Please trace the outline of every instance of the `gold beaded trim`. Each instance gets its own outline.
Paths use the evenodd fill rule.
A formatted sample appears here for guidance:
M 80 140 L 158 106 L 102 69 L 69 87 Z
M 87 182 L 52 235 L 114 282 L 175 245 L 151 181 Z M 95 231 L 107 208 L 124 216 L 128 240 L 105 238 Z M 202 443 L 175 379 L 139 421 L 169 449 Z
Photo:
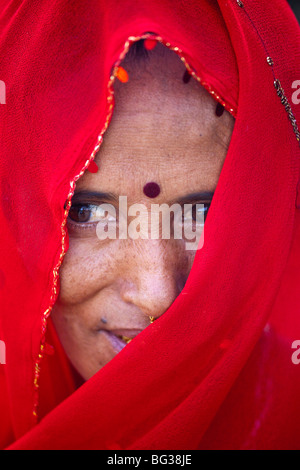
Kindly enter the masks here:
M 288 115 L 289 119 L 292 124 L 294 132 L 299 143 L 300 143 L 300 134 L 296 119 L 292 111 L 291 107 L 279 80 L 277 78 L 274 82 L 274 86 L 277 92 L 277 94 L 281 100 L 281 102 L 285 108 L 286 111 Z
M 268 65 L 271 67 L 273 75 L 274 81 L 274 86 L 283 106 L 284 106 L 287 113 L 289 119 L 292 125 L 295 136 L 300 146 L 300 134 L 296 119 L 294 115 L 290 104 L 283 89 L 279 79 L 276 78 L 274 67 L 274 62 L 272 58 L 268 53 L 266 46 L 259 32 L 249 14 L 246 10 L 244 3 L 240 0 L 236 0 L 238 6 L 242 8 L 255 30 L 265 50 L 267 55 L 266 60 Z
M 171 50 L 175 52 L 179 56 L 181 60 L 192 77 L 202 85 L 215 99 L 217 101 L 235 118 L 236 118 L 237 113 L 237 109 L 235 109 L 228 105 L 228 103 L 206 82 L 196 74 L 196 73 L 190 65 L 185 58 L 183 54 L 183 51 L 177 47 L 173 47 L 169 42 L 165 42 L 160 37 L 160 42 L 162 43 Z
M 92 153 L 80 172 L 70 183 L 70 189 L 68 195 L 61 228 L 62 239 L 61 244 L 62 247 L 58 262 L 54 269 L 52 274 L 53 282 L 50 300 L 50 305 L 47 310 L 43 313 L 42 318 L 40 350 L 34 368 L 34 397 L 33 416 L 37 422 L 38 417 L 39 395 L 39 383 L 41 368 L 41 364 L 45 351 L 45 340 L 47 325 L 47 321 L 52 311 L 54 305 L 57 299 L 58 292 L 57 288 L 59 279 L 59 271 L 66 253 L 67 219 L 71 205 L 71 201 L 75 192 L 76 184 L 79 179 L 85 172 L 90 164 L 94 159 L 103 141 L 103 136 L 108 128 L 114 107 L 114 102 L 113 98 L 114 92 L 113 85 L 117 75 L 119 66 L 125 57 L 133 43 L 143 39 L 151 38 L 163 44 L 178 55 L 186 67 L 189 72 L 218 102 L 222 104 L 227 111 L 236 117 L 236 110 L 231 107 L 214 91 L 210 85 L 198 76 L 186 60 L 181 49 L 172 45 L 159 36 L 150 33 L 139 36 L 130 36 L 124 46 L 123 50 L 113 68 L 107 87 L 107 103 L 108 109 L 105 123 L 103 128 L 98 137 L 97 142 Z M 154 318 L 150 317 L 150 322 L 154 323 Z
M 59 271 L 66 253 L 66 227 L 69 211 L 71 207 L 71 201 L 75 191 L 77 180 L 83 175 L 90 164 L 94 159 L 101 146 L 103 140 L 103 136 L 107 129 L 112 115 L 114 105 L 113 102 L 113 96 L 114 92 L 112 87 L 115 77 L 110 77 L 108 84 L 108 96 L 107 98 L 108 110 L 105 124 L 99 136 L 96 144 L 92 153 L 80 172 L 70 183 L 70 189 L 67 197 L 67 201 L 64 213 L 63 221 L 61 227 L 62 238 L 61 242 L 62 248 L 59 258 L 59 260 L 53 271 L 53 282 L 50 300 L 50 305 L 47 310 L 43 313 L 42 320 L 41 334 L 40 351 L 34 367 L 34 389 L 35 395 L 33 413 L 34 418 L 37 419 L 37 412 L 39 401 L 39 382 L 41 367 L 41 363 L 44 356 L 46 331 L 47 327 L 47 322 L 57 298 L 57 288 L 59 277 Z

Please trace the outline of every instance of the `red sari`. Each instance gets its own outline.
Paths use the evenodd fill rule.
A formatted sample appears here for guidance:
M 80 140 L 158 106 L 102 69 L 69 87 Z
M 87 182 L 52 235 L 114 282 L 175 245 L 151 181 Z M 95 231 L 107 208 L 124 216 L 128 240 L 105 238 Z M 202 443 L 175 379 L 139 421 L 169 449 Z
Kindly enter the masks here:
M 62 0 L 4 0 L 0 18 L 1 79 L 6 85 L 6 104 L 0 104 L 0 207 L 1 225 L 0 306 L 0 339 L 6 343 L 6 365 L 0 365 L 0 447 L 15 449 L 300 449 L 300 367 L 292 363 L 291 342 L 300 339 L 299 247 L 300 223 L 300 197 L 297 193 L 300 165 L 299 137 L 300 107 L 292 102 L 292 83 L 300 77 L 300 28 L 285 0 L 266 2 L 259 0 L 171 0 L 77 2 Z M 90 164 L 99 148 L 113 108 L 109 85 L 113 67 L 119 63 L 130 44 L 149 31 L 183 57 L 201 84 L 237 118 L 232 139 L 206 223 L 204 248 L 198 252 L 185 288 L 165 314 L 145 330 L 106 366 L 87 382 L 79 385 L 51 324 L 50 313 L 59 291 L 59 268 L 69 244 L 65 224 L 76 182 Z

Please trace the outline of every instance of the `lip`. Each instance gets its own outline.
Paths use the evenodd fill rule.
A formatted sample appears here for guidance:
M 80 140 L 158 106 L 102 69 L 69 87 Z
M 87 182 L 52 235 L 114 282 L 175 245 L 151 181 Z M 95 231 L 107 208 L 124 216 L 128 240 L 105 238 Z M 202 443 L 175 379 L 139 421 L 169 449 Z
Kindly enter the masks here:
M 126 337 L 132 339 L 133 339 L 144 330 L 140 329 L 114 329 L 116 330 L 112 330 L 109 332 L 118 337 Z
M 133 339 L 140 333 L 144 330 L 140 330 L 132 329 L 128 330 L 124 329 L 108 331 L 103 329 L 101 332 L 107 338 L 115 352 L 118 353 L 126 347 L 129 343 Z M 125 337 L 128 340 L 124 340 Z

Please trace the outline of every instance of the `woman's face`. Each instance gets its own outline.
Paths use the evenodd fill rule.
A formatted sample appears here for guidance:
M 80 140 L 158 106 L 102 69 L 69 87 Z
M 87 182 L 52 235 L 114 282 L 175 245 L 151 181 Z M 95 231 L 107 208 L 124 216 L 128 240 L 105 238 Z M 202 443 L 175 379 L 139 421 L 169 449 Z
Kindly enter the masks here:
M 129 73 L 128 83 L 114 82 L 116 104 L 112 120 L 96 159 L 99 169 L 97 174 L 86 172 L 77 185 L 68 222 L 70 245 L 60 272 L 61 286 L 59 298 L 52 312 L 53 321 L 63 346 L 72 364 L 86 381 L 127 345 L 126 340 L 122 337 L 133 338 L 150 324 L 150 317 L 158 318 L 168 309 L 184 287 L 193 263 L 195 252 L 187 250 L 185 240 L 173 237 L 153 239 L 98 239 L 96 227 L 99 220 L 99 206 L 104 203 L 114 206 L 118 217 L 119 196 L 127 196 L 127 205 L 143 204 L 150 214 L 152 204 L 205 204 L 207 209 L 216 186 L 228 148 L 235 120 L 225 111 L 219 118 L 216 113 L 217 102 L 193 79 L 184 84 L 183 78 L 185 67 L 176 54 L 158 43 L 147 60 L 126 58 L 122 65 Z M 160 192 L 157 197 L 151 198 L 144 194 L 143 188 L 149 181 L 159 184 Z M 113 210 L 110 215 L 104 212 L 104 220 L 113 220 Z M 190 216 L 195 218 L 195 209 Z

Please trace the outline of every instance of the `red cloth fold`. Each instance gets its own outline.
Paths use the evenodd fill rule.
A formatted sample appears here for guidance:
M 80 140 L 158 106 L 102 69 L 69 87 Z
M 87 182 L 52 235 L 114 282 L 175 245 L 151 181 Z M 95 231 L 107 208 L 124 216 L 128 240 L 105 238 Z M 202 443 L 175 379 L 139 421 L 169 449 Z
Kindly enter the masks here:
M 0 367 L 1 446 L 16 449 L 184 449 L 213 448 L 300 448 L 299 432 L 300 406 L 297 402 L 300 370 L 291 361 L 290 343 L 300 338 L 298 272 L 299 260 L 299 211 L 295 207 L 300 161 L 299 146 L 291 123 L 273 85 L 274 77 L 279 79 L 299 124 L 300 108 L 291 102 L 292 83 L 300 77 L 300 29 L 285 0 L 244 0 L 244 9 L 234 0 L 171 0 L 77 2 L 70 0 L 4 0 L 0 17 L 1 80 L 6 83 L 7 105 L 0 105 L 0 199 L 1 235 L 0 338 L 7 346 L 7 364 Z M 77 389 L 69 364 L 48 322 L 47 341 L 55 346 L 55 356 L 44 355 L 40 362 L 38 425 L 32 411 L 37 397 L 34 379 L 42 339 L 43 315 L 51 304 L 53 273 L 62 252 L 62 225 L 65 217 L 64 206 L 74 179 L 81 171 L 93 152 L 107 115 L 107 85 L 112 67 L 119 57 L 128 38 L 141 35 L 150 30 L 179 48 L 206 88 L 218 94 L 227 105 L 238 112 L 230 146 L 206 223 L 205 247 L 198 252 L 185 288 L 167 312 L 129 344 L 121 353 L 90 380 Z M 277 335 L 263 331 L 268 322 L 273 325 Z M 273 69 L 266 63 L 267 54 L 275 61 Z M 286 335 L 287 342 L 277 340 L 280 334 Z

